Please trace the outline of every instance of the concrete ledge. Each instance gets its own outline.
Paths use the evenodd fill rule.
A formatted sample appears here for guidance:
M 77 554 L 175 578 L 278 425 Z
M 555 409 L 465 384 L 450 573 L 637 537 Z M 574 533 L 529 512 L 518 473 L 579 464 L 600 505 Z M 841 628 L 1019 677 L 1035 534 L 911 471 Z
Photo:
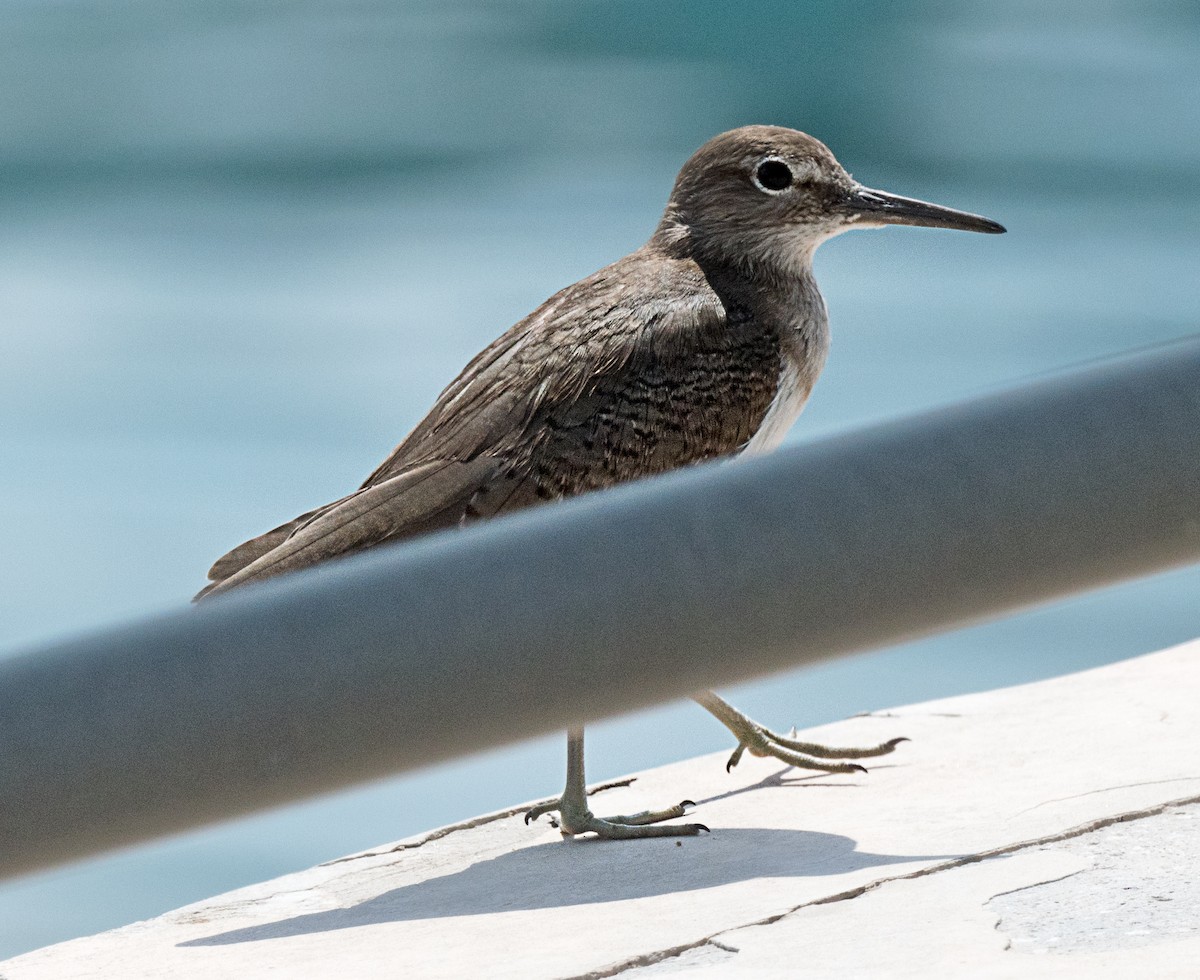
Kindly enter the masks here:
M 688 970 L 708 975 L 865 976 L 1193 976 L 1200 959 L 1200 760 L 1200 642 L 1064 678 L 855 718 L 805 733 L 817 740 L 853 745 L 905 734 L 914 740 L 864 777 L 814 776 L 749 757 L 728 776 L 720 753 L 641 773 L 635 782 L 595 794 L 597 813 L 624 812 L 692 797 L 713 834 L 699 839 L 622 842 L 564 841 L 544 823 L 526 828 L 517 808 L 237 891 L 131 926 L 29 953 L 0 964 L 3 980 L 73 977 L 421 976 L 638 977 Z

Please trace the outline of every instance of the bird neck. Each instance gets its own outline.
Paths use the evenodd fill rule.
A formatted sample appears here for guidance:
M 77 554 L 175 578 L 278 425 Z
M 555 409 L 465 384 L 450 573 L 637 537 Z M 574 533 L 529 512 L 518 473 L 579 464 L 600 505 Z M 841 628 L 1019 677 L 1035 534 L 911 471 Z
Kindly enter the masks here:
M 762 235 L 722 236 L 714 247 L 712 240 L 696 234 L 668 212 L 647 245 L 648 249 L 674 259 L 694 261 L 727 308 L 745 311 L 747 316 L 784 326 L 800 322 L 825 321 L 825 307 L 812 271 L 812 258 L 816 245 L 809 249 L 797 248 L 794 239 L 773 239 Z
M 714 286 L 721 285 L 720 291 L 746 295 L 738 298 L 767 296 L 773 294 L 781 299 L 817 289 L 812 270 L 812 260 L 818 241 L 806 248 L 785 230 L 774 236 L 757 231 L 737 234 L 728 229 L 721 236 L 699 235 L 669 210 L 648 243 L 650 249 L 672 258 L 694 261 Z

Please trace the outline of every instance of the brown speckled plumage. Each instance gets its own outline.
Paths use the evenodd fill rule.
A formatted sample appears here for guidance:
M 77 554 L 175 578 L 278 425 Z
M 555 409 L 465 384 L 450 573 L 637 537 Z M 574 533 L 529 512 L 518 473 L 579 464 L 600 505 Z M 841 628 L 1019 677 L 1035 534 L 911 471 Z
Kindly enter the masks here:
M 237 584 L 311 564 L 327 557 L 614 484 L 738 452 L 754 435 L 777 391 L 782 353 L 780 324 L 753 318 L 731 330 L 724 305 L 693 262 L 667 259 L 648 247 L 561 292 L 483 351 L 443 393 L 429 414 L 366 481 L 359 493 L 318 510 L 242 546 L 213 566 L 212 577 L 220 583 L 257 561 L 255 568 L 239 576 Z M 357 506 L 365 490 L 386 486 L 393 491 L 377 501 L 374 519 L 367 521 Z M 684 308 L 673 303 L 671 291 L 686 281 L 695 299 Z M 327 531 L 323 539 L 297 548 L 299 529 Z M 431 482 L 437 482 L 436 492 L 413 493 Z M 274 563 L 261 560 L 273 550 Z
M 798 412 L 824 362 L 829 339 L 824 306 L 811 273 L 811 254 L 821 240 L 864 220 L 855 195 L 862 191 L 821 143 L 804 134 L 775 127 L 747 127 L 714 138 L 683 166 L 655 236 L 641 249 L 560 292 L 483 350 L 444 391 L 428 415 L 354 493 L 246 542 L 214 563 L 204 596 L 370 547 L 751 449 L 770 448 Z M 785 193 L 767 192 L 753 174 L 762 159 L 786 160 L 796 184 Z
M 829 341 L 825 308 L 811 271 L 812 254 L 822 241 L 853 226 L 903 223 L 992 232 L 1004 230 L 986 219 L 864 188 L 853 180 L 819 141 L 793 130 L 754 125 L 722 134 L 702 146 L 682 168 L 654 237 L 644 247 L 555 295 L 482 351 L 444 391 L 431 411 L 356 492 L 247 542 L 217 561 L 199 598 L 381 544 L 741 452 L 773 449 L 799 414 L 825 362 Z M 702 824 L 662 824 L 683 815 L 690 800 L 659 810 L 604 819 L 593 816 L 586 802 L 582 728 L 568 731 L 567 781 L 562 798 L 531 808 L 525 822 L 556 810 L 560 832 L 618 838 L 694 835 L 708 829 Z M 835 749 L 776 734 L 752 721 L 711 691 L 694 697 L 733 733 L 738 743 L 727 769 L 748 751 L 809 769 L 844 774 L 863 769 L 851 760 L 889 754 L 903 738 L 866 748 Z

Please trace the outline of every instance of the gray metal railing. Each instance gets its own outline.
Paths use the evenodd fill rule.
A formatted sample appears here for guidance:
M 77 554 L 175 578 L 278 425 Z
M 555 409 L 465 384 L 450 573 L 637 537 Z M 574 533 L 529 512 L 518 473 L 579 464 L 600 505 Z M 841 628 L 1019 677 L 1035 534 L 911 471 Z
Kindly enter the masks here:
M 1121 579 L 1200 560 L 1200 340 L 1195 339 L 988 397 L 751 460 L 704 467 L 354 558 L 229 594 L 203 605 L 0 662 L 0 874 L 12 874 L 283 802 L 835 655 L 915 637 Z

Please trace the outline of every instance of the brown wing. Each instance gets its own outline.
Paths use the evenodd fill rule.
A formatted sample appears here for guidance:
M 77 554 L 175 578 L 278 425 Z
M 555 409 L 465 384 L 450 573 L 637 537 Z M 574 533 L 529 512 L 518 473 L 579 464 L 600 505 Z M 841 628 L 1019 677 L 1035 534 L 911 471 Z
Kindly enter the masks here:
M 353 553 L 395 538 L 406 537 L 458 523 L 471 496 L 495 474 L 496 462 L 487 456 L 468 461 L 435 460 L 414 467 L 389 480 L 370 486 L 324 509 L 292 530 L 283 540 L 224 579 L 213 582 L 197 598 L 309 566 L 342 555 Z
M 284 542 L 298 528 L 313 517 L 334 505 L 327 505 L 299 516 L 236 547 L 221 557 L 211 566 L 207 576 L 211 582 L 218 582 L 231 576 L 244 567 Z
M 770 330 L 729 330 L 722 305 L 694 264 L 637 253 L 561 292 L 479 354 L 439 398 L 430 413 L 353 494 L 246 542 L 215 563 L 210 574 L 214 581 L 201 596 L 304 567 L 365 548 L 734 452 L 752 436 L 774 396 L 779 364 L 779 340 Z
M 583 408 L 583 400 L 614 402 L 645 373 L 680 375 L 673 380 L 682 384 L 689 369 L 679 362 L 696 360 L 690 371 L 710 375 L 731 345 L 724 307 L 697 266 L 689 260 L 673 260 L 644 248 L 558 293 L 482 351 L 442 393 L 430 412 L 364 483 L 364 487 L 393 476 L 417 461 L 444 456 L 459 458 L 486 450 L 508 454 L 522 448 L 538 425 L 563 407 Z M 770 377 L 772 398 L 778 370 L 778 344 L 772 339 Z

